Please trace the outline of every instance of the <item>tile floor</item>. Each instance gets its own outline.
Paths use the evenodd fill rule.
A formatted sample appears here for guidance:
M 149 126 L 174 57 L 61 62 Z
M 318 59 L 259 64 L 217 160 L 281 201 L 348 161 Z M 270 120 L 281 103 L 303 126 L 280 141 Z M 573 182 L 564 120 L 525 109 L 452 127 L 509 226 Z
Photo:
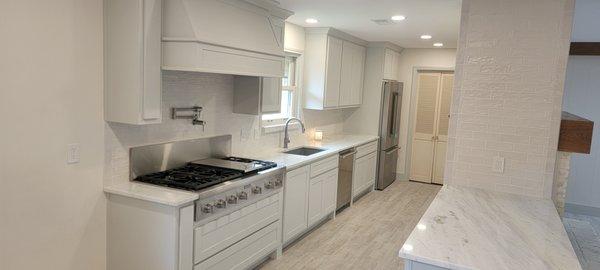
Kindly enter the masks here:
M 600 270 L 600 217 L 596 217 L 569 213 L 566 213 L 563 222 L 576 254 L 584 270 Z
M 361 269 L 403 269 L 403 262 L 398 256 L 398 251 L 434 198 L 441 186 L 402 181 L 396 181 L 383 191 L 374 191 L 364 196 L 351 207 L 346 209 L 337 215 L 335 219 L 328 221 L 301 239 L 284 250 L 283 256 L 277 260 L 270 260 L 258 267 L 263 270 L 278 269 L 332 269 L 336 270 Z

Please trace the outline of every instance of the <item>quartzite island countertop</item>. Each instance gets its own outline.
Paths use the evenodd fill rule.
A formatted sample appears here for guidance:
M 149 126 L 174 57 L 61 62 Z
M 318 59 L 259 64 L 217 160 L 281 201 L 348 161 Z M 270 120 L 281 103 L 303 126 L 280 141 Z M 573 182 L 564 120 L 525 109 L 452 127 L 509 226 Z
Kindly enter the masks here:
M 553 269 L 576 270 L 581 268 L 555 207 L 550 199 L 540 199 L 459 186 L 444 186 L 440 191 L 404 244 L 399 251 L 399 257 L 406 259 L 407 270 L 414 261 L 415 269 L 483 269 L 487 270 L 500 269 Z M 428 268 L 418 268 L 426 264 Z
M 281 166 L 285 166 L 287 170 L 291 170 L 325 157 L 333 155 L 350 148 L 378 140 L 378 136 L 364 135 L 337 135 L 320 142 L 311 142 L 292 147 L 291 149 L 301 146 L 306 146 L 324 148 L 326 150 L 310 156 L 301 156 L 281 153 L 288 149 L 278 148 L 273 148 L 266 151 L 261 151 L 261 154 L 254 156 L 242 155 L 242 157 L 246 157 L 271 161 L 278 163 Z M 105 186 L 104 191 L 109 194 L 115 194 L 123 196 L 153 202 L 174 207 L 180 207 L 191 203 L 199 198 L 197 193 L 181 190 L 142 183 L 129 181 Z

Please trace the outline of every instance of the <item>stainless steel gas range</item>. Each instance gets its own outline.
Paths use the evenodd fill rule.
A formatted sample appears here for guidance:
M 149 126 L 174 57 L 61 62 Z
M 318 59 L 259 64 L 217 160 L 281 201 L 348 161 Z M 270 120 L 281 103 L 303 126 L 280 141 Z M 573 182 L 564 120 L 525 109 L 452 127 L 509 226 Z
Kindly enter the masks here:
M 193 246 L 193 261 L 194 269 L 227 269 L 233 266 L 244 268 L 250 267 L 271 253 L 275 256 L 281 255 L 282 195 L 285 168 L 271 162 L 230 156 L 231 135 L 211 138 L 144 146 L 131 148 L 130 153 L 131 179 L 133 181 L 196 192 L 199 196 L 194 205 Z

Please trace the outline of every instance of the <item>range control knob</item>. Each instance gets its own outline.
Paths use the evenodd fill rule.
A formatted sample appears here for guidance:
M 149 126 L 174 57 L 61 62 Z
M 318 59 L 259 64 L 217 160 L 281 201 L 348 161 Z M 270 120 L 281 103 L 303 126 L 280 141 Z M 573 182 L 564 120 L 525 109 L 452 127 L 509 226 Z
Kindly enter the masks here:
M 215 202 L 215 206 L 218 208 L 226 208 L 226 207 L 227 204 L 225 200 L 221 199 L 220 199 Z
M 264 184 L 264 186 L 267 190 L 268 189 L 273 189 L 275 184 L 271 181 L 267 182 Z
M 208 204 L 203 205 L 201 208 L 202 213 L 213 213 L 213 205 L 208 203 Z
M 281 187 L 283 183 L 282 184 L 282 179 L 276 179 L 274 183 L 274 184 L 276 188 Z
M 261 194 L 262 192 L 262 188 L 258 186 L 256 186 L 252 188 L 252 193 L 255 194 Z
M 241 200 L 245 200 L 248 199 L 248 195 L 247 192 L 243 191 L 239 192 L 238 191 L 237 198 Z
M 238 198 L 236 195 L 230 195 L 229 197 L 228 195 L 227 202 L 229 204 L 237 204 Z

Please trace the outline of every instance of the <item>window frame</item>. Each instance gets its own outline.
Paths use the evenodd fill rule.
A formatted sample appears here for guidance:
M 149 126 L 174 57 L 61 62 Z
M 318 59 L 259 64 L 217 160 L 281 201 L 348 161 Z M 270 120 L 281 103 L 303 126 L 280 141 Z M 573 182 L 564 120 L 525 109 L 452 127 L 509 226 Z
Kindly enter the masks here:
M 270 115 L 275 115 L 273 114 L 260 114 L 260 121 L 261 125 L 265 131 L 270 131 L 274 132 L 279 130 L 284 125 L 288 118 L 293 117 L 301 118 L 300 109 L 300 94 L 301 84 L 302 56 L 300 53 L 288 51 L 285 51 L 285 57 L 288 58 L 289 57 L 294 58 L 293 71 L 293 78 L 294 86 L 282 86 L 282 99 L 284 95 L 283 92 L 288 90 L 291 96 L 291 102 L 289 110 L 290 112 L 289 117 L 283 117 L 279 118 L 269 119 L 264 119 L 263 116 Z

